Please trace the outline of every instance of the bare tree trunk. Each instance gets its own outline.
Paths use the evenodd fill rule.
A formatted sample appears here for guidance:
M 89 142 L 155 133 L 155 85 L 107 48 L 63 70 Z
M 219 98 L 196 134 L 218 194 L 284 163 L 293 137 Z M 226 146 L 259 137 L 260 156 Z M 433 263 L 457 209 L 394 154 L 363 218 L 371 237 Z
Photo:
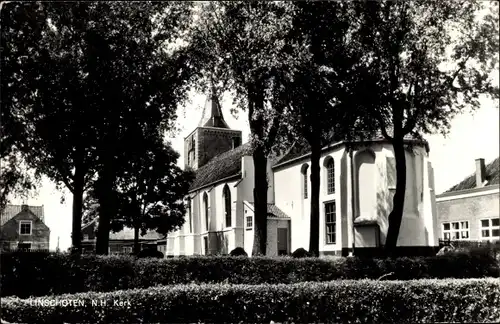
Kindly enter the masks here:
M 134 226 L 134 244 L 133 251 L 134 255 L 136 255 L 140 252 L 139 239 L 139 226 L 140 225 L 136 224 Z
M 263 147 L 255 147 L 253 154 L 255 183 L 253 192 L 254 196 L 254 224 L 254 241 L 252 255 L 266 255 L 267 235 L 267 192 L 268 188 L 267 175 L 267 160 Z
M 396 133 L 393 140 L 393 146 L 396 164 L 396 190 L 393 199 L 393 209 L 389 215 L 389 224 L 385 246 L 385 252 L 390 256 L 395 254 L 396 247 L 403 215 L 406 185 L 406 164 L 404 144 L 402 136 L 400 138 L 396 138 Z
M 83 197 L 84 187 L 84 176 L 81 165 L 75 168 L 75 175 L 73 187 L 73 193 L 72 216 L 72 253 L 80 254 L 82 249 L 81 244 L 82 237 L 81 233 L 82 219 Z
M 114 174 L 112 162 L 112 157 L 104 161 L 103 168 L 99 174 L 98 185 L 98 198 L 100 207 L 99 214 L 99 224 L 97 233 L 96 248 L 96 254 L 107 255 L 109 251 L 109 234 L 111 226 L 111 220 L 114 216 L 115 208 L 115 203 L 113 187 L 114 179 Z
M 319 141 L 314 141 L 311 145 L 311 173 L 310 177 L 311 185 L 311 190 L 310 229 L 309 252 L 315 256 L 319 256 L 319 219 L 320 189 L 320 168 L 321 146 Z
M 75 169 L 75 180 L 73 184 L 73 204 L 72 208 L 73 216 L 72 214 L 73 220 L 71 236 L 72 253 L 79 254 L 82 252 L 82 218 L 83 198 L 84 178 L 84 174 L 81 166 L 77 166 Z

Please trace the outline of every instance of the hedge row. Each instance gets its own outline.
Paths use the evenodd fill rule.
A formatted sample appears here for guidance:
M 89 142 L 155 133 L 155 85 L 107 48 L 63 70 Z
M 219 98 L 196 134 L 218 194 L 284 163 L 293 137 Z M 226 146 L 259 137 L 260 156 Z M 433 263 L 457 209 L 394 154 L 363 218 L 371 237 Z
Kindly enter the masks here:
M 2 318 L 10 322 L 35 323 L 144 323 L 251 322 L 258 323 L 274 321 L 281 322 L 309 323 L 313 322 L 342 323 L 414 323 L 437 322 L 498 322 L 500 318 L 500 281 L 491 279 L 461 279 L 398 281 L 344 280 L 320 283 L 302 283 L 286 285 L 241 285 L 215 284 L 163 286 L 140 290 L 129 290 L 104 293 L 83 293 L 31 299 L 21 299 L 14 297 L 2 298 Z
M 168 259 L 136 259 L 129 257 L 107 256 L 109 257 L 83 256 L 79 257 L 61 254 L 19 253 L 1 255 L 1 272 L 2 296 L 14 295 L 22 297 L 93 291 L 111 291 L 123 289 L 142 288 L 159 285 L 202 283 L 261 284 L 295 283 L 309 281 L 319 282 L 340 279 L 376 279 L 391 273 L 386 279 L 403 280 L 430 278 L 469 278 L 498 277 L 500 273 L 498 261 L 486 254 L 467 254 L 463 253 L 432 257 L 384 259 L 339 258 L 334 260 L 311 258 L 302 259 L 258 257 L 192 257 Z

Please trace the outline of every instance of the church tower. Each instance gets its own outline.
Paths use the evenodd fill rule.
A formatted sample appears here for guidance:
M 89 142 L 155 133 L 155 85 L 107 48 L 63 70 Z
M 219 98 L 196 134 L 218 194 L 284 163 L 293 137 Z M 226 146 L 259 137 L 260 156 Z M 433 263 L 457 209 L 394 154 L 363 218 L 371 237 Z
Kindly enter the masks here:
M 184 139 L 184 161 L 185 167 L 190 167 L 195 170 L 201 167 L 214 157 L 220 154 L 233 149 L 241 145 L 242 133 L 241 131 L 230 129 L 224 119 L 219 100 L 214 87 L 212 87 L 211 93 L 207 98 L 203 110 L 202 117 L 197 128 Z

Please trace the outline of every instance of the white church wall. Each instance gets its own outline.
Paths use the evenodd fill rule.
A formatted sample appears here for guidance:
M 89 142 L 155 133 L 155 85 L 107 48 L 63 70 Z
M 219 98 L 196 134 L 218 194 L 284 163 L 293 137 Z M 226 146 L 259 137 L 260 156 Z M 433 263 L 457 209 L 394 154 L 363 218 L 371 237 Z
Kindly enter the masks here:
M 428 155 L 424 147 L 416 146 L 412 152 L 407 151 L 405 154 L 407 169 L 407 181 L 405 195 L 405 201 L 404 212 L 397 244 L 399 246 L 433 246 L 433 215 L 430 203 L 430 197 L 426 198 L 426 194 L 429 190 L 427 176 L 426 174 L 428 169 L 425 164 Z M 395 183 L 391 184 L 389 171 L 392 168 L 386 166 L 394 156 L 392 145 L 384 143 L 382 152 L 384 156 L 382 160 L 386 167 L 382 167 L 382 174 L 385 187 L 381 186 L 382 191 L 379 193 L 385 202 L 379 201 L 378 220 L 381 232 L 381 243 L 385 243 L 388 227 L 388 216 L 392 208 L 392 199 L 395 189 Z M 395 182 L 395 173 L 392 178 Z
M 303 186 L 301 168 L 304 163 L 310 163 L 306 160 L 291 164 L 274 171 L 275 193 L 275 205 L 291 218 L 291 253 L 299 248 L 309 249 L 309 232 L 310 226 L 309 221 L 310 199 L 310 191 L 307 199 L 303 199 L 302 184 Z M 308 178 L 310 174 L 310 167 L 308 173 Z
M 238 201 L 245 201 L 253 202 L 254 174 L 253 161 L 252 156 L 242 156 L 242 178 L 240 182 L 237 187 L 238 189 L 237 193 Z
M 320 215 L 319 238 L 320 242 L 319 247 L 320 252 L 331 253 L 342 250 L 342 238 L 341 217 L 342 213 L 341 208 L 341 187 L 340 183 L 341 177 L 341 162 L 344 151 L 344 146 L 340 146 L 334 150 L 322 155 L 320 162 Z M 325 214 L 326 204 L 335 202 L 335 243 L 327 243 L 326 230 L 326 216 Z M 334 162 L 334 193 L 328 193 L 327 188 L 327 171 L 326 164 L 331 157 Z
M 254 234 L 253 226 L 254 224 L 254 213 L 253 209 L 252 209 L 244 203 L 243 202 L 243 207 L 245 222 L 245 226 L 243 236 L 244 234 L 244 245 L 243 247 L 246 253 L 250 256 L 252 251 Z M 246 224 L 246 218 L 251 216 L 252 220 L 252 227 L 248 228 Z

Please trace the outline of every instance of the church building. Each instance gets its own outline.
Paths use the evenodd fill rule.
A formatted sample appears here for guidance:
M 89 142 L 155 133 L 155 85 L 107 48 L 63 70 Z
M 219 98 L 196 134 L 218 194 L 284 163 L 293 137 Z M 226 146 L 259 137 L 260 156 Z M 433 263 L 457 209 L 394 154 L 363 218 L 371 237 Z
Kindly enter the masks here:
M 251 143 L 242 144 L 242 131 L 230 129 L 225 121 L 217 95 L 212 94 L 207 99 L 204 109 L 204 115 L 197 128 L 184 139 L 184 165 L 196 170 L 196 177 L 190 188 L 186 221 L 181 229 L 168 235 L 166 245 L 166 256 L 227 254 L 236 247 L 242 247 L 251 256 L 254 234 L 254 171 Z M 340 141 L 324 148 L 321 155 L 320 214 L 320 255 L 347 255 L 380 247 L 385 243 L 388 226 L 388 216 L 392 208 L 392 199 L 395 192 L 396 182 L 395 160 L 392 145 L 380 135 L 367 141 L 351 142 Z M 299 248 L 309 249 L 310 208 L 310 154 L 306 145 L 301 145 L 297 143 L 281 156 L 269 159 L 267 169 L 269 186 L 268 190 L 267 255 L 272 256 L 289 254 Z M 439 233 L 437 225 L 433 174 L 427 141 L 408 138 L 406 155 L 407 183 L 404 211 L 398 242 L 398 246 L 410 249 L 433 249 L 437 247 Z

